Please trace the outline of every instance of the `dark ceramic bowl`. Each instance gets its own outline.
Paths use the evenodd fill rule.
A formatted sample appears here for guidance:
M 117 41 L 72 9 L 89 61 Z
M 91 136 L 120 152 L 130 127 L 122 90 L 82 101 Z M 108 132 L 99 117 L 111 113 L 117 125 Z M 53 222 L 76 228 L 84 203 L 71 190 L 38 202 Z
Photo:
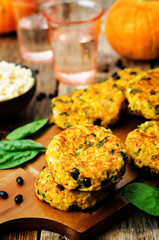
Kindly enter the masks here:
M 0 101 L 0 121 L 7 120 L 14 117 L 22 111 L 29 103 L 32 99 L 35 93 L 36 89 L 37 80 L 36 77 L 36 73 L 28 67 L 20 64 L 14 63 L 15 65 L 19 65 L 23 67 L 24 68 L 29 69 L 33 72 L 32 73 L 34 79 L 34 83 L 30 89 L 26 92 L 14 98 L 8 100 Z

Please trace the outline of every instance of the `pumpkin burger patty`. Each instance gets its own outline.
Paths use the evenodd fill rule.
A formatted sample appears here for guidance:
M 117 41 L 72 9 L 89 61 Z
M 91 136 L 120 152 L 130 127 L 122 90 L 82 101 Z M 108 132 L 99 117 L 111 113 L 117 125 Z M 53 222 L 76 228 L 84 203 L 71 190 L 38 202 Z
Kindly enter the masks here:
M 94 207 L 97 203 L 101 201 L 108 196 L 109 193 L 111 188 L 107 188 L 103 190 L 99 191 L 91 192 L 73 191 L 69 191 L 62 186 L 58 184 L 54 181 L 53 177 L 48 168 L 49 167 L 44 168 L 41 173 L 37 176 L 35 184 L 35 192 L 38 198 L 42 201 L 49 203 L 52 207 L 65 211 L 70 211 L 76 209 L 77 207 L 81 209 L 86 209 Z
M 131 112 L 134 114 L 142 116 L 148 119 L 158 120 L 159 118 L 159 73 L 158 69 L 155 69 L 150 71 L 139 75 L 129 82 L 126 93 L 126 96 L 128 100 L 129 105 L 128 106 Z
M 159 122 L 157 121 L 147 121 L 139 125 L 136 129 L 129 133 L 127 137 L 125 142 L 128 155 L 130 156 L 133 163 L 139 168 L 150 172 L 151 173 L 159 174 Z
M 53 120 L 56 125 L 63 129 L 73 126 L 81 124 L 93 124 L 102 126 L 106 127 L 115 123 L 118 119 L 120 114 L 120 110 L 122 109 L 124 101 L 124 96 L 121 90 L 118 89 L 113 81 L 106 80 L 105 82 L 97 84 L 93 84 L 86 89 L 81 89 L 69 94 L 63 96 L 57 97 L 52 99 L 52 106 Z
M 69 190 L 77 189 L 81 191 L 96 191 L 109 186 L 119 181 L 122 177 L 125 171 L 125 166 L 127 158 L 126 151 L 122 143 L 116 136 L 112 134 L 111 130 L 102 127 L 91 125 L 79 125 L 66 129 L 61 132 L 53 138 L 48 147 L 46 153 L 46 161 L 52 174 L 55 181 L 60 185 Z
M 123 92 L 125 94 L 128 84 L 130 81 L 140 74 L 145 72 L 145 71 L 141 69 L 136 67 L 137 68 L 125 68 L 114 73 L 113 73 L 111 77 L 109 77 L 109 80 L 115 81 L 116 86 L 117 84 L 118 89 L 121 89 Z

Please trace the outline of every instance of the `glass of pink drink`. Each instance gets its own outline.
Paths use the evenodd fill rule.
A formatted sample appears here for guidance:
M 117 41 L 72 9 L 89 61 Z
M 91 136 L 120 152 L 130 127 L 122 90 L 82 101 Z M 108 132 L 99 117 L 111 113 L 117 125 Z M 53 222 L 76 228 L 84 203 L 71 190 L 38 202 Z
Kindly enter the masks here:
M 51 0 L 13 0 L 13 5 L 16 19 L 17 27 L 17 32 L 20 51 L 21 54 L 23 58 L 30 61 L 39 63 L 40 62 L 44 62 L 51 61 L 53 58 L 53 53 L 49 42 L 48 35 L 48 25 L 46 20 L 42 12 L 49 2 L 52 2 L 56 0 L 49 1 Z
M 97 67 L 97 58 L 98 40 L 100 32 L 101 19 L 104 13 L 104 9 L 98 4 L 92 1 L 85 0 L 64 0 L 55 2 L 51 5 L 44 9 L 44 15 L 47 20 L 49 28 L 49 37 L 53 52 L 54 57 L 53 61 L 53 65 L 54 73 L 57 79 L 58 80 L 64 83 L 72 85 L 83 85 L 88 84 L 94 81 L 95 76 Z

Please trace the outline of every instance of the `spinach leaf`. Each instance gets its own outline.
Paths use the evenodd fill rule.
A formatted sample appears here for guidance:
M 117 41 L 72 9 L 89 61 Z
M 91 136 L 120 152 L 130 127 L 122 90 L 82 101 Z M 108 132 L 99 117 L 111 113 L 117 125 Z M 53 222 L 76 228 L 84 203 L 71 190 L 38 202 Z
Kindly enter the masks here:
M 28 150 L 30 151 L 12 152 L 4 152 L 4 155 L 0 155 L 0 169 L 7 169 L 15 167 L 32 159 L 38 154 L 38 151 Z
M 48 118 L 43 119 L 37 120 L 36 120 L 23 126 L 16 129 L 7 135 L 6 138 L 8 140 L 16 140 L 24 138 L 31 135 L 36 132 L 40 129 L 45 125 L 47 124 L 48 120 Z
M 23 140 L 0 141 L 0 169 L 6 169 L 15 167 L 34 158 L 39 152 L 45 152 L 46 150 L 46 148 L 42 145 L 41 144 L 28 139 L 21 139 Z
M 142 183 L 131 183 L 124 188 L 123 193 L 124 197 L 134 205 L 140 209 L 146 212 L 151 215 L 155 216 L 159 216 L 159 189 L 156 187 L 152 186 Z
M 45 152 L 46 148 L 41 144 L 34 141 L 30 139 L 22 139 L 34 133 L 44 126 L 48 122 L 48 118 L 44 119 L 39 119 L 32 122 L 14 130 L 14 131 L 7 135 L 7 140 L 3 141 L 0 141 L 0 169 L 6 169 L 15 167 L 32 159 L 40 152 Z
M 42 152 L 45 152 L 46 148 L 42 145 L 41 144 L 29 139 L 23 139 L 21 140 L 11 140 L 9 141 L 5 140 L 7 141 L 3 140 L 5 141 L 0 141 L 0 153 L 1 151 L 12 152 L 30 150 L 34 150 Z
M 29 139 L 24 139 L 20 140 L 0 141 L 0 169 L 6 169 L 15 167 L 34 158 L 39 152 L 45 152 L 46 150 L 46 148 L 42 145 L 41 144 Z

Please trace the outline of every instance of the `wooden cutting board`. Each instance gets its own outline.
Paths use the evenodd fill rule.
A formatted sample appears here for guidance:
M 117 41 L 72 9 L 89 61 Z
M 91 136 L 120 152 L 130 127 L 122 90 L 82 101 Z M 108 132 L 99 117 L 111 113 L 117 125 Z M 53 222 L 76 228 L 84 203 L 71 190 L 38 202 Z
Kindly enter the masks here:
M 33 160 L 25 164 L 20 167 L 8 170 L 0 170 L 0 190 L 8 191 L 9 196 L 7 200 L 0 198 L 0 233 L 19 230 L 22 229 L 43 229 L 53 231 L 69 237 L 73 240 L 84 239 L 90 239 L 98 235 L 110 227 L 130 213 L 133 208 L 131 204 L 122 196 L 123 187 L 127 184 L 133 181 L 141 181 L 152 185 L 156 185 L 159 183 L 159 179 L 146 180 L 141 178 L 138 171 L 133 167 L 128 165 L 124 177 L 116 186 L 110 197 L 90 211 L 78 212 L 65 212 L 52 208 L 47 204 L 40 201 L 35 195 L 34 188 L 35 178 L 45 165 L 45 154 L 42 154 Z M 132 131 L 139 123 L 146 121 L 142 118 L 126 116 L 122 116 L 116 125 L 111 128 L 115 135 L 119 137 L 124 142 L 128 132 Z M 53 136 L 59 133 L 62 130 L 52 124 L 51 125 L 35 136 L 35 140 L 47 147 Z M 14 201 L 14 197 L 19 194 L 22 194 L 24 198 L 22 204 L 16 204 Z M 24 181 L 24 186 L 19 186 L 16 182 L 16 178 L 19 176 L 23 177 Z

